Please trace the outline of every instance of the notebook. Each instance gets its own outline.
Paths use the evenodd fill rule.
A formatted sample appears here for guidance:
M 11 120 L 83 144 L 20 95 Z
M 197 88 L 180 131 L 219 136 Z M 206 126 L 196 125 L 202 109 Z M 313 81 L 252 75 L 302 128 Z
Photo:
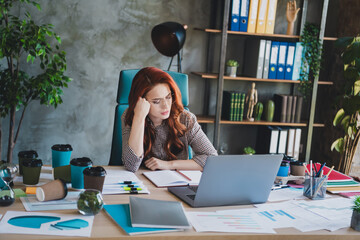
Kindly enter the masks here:
M 157 187 L 181 186 L 194 185 L 198 185 L 202 173 L 199 171 L 185 171 L 181 170 L 177 171 L 167 170 L 156 170 L 158 171 L 154 171 L 144 172 L 143 175 L 145 176 Z
M 130 196 L 130 200 L 129 204 L 130 208 L 131 223 L 132 227 L 162 228 L 170 228 L 187 229 L 191 227 L 188 221 L 186 216 L 181 202 L 175 201 L 167 201 L 143 198 Z
M 170 192 L 188 204 L 193 207 L 205 207 L 227 205 L 236 205 L 262 203 L 266 202 L 268 198 L 281 162 L 283 158 L 283 154 L 276 154 L 272 155 L 268 154 L 266 155 L 230 155 L 208 156 L 199 184 L 195 189 L 193 186 L 179 187 L 167 187 Z

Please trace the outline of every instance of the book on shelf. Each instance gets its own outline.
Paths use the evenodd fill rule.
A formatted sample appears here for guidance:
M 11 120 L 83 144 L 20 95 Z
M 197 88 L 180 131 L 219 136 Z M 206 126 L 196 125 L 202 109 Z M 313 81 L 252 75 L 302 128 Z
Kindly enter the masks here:
M 279 94 L 274 94 L 274 102 L 275 106 L 274 115 L 274 121 L 281 122 L 286 122 L 287 107 L 288 99 L 287 101 L 288 96 L 287 95 Z
M 255 33 L 256 29 L 257 18 L 258 12 L 258 8 L 259 0 L 250 0 L 249 9 L 248 25 L 247 32 L 250 33 Z
M 170 228 L 185 229 L 192 228 L 185 214 L 185 212 L 181 202 L 177 201 L 167 201 L 151 199 L 130 196 L 129 199 L 130 212 L 131 222 L 132 227 L 139 227 L 162 228 Z
M 236 92 L 235 93 L 235 98 L 234 111 L 234 115 L 232 121 L 238 121 L 239 117 L 240 107 L 240 94 L 242 93 Z
M 132 227 L 131 222 L 130 211 L 129 204 L 115 204 L 111 205 L 105 204 L 104 207 L 105 211 L 123 230 L 129 235 L 136 235 L 145 234 L 156 233 L 165 232 L 182 231 L 182 229 L 178 229 L 174 228 L 173 229 L 167 228 L 152 228 L 136 227 Z
M 249 9 L 250 0 L 241 0 L 240 15 L 240 31 L 243 32 L 247 32 L 248 25 L 248 21 Z
M 287 52 L 288 44 L 287 42 L 280 42 L 279 45 L 278 57 L 277 70 L 276 75 L 276 79 L 284 79 L 285 77 L 285 72 L 286 60 L 286 56 Z
M 278 144 L 280 132 L 279 128 L 270 126 L 262 126 L 258 128 L 257 140 L 256 145 L 256 152 L 260 154 L 276 154 L 278 149 Z
M 239 31 L 240 29 L 240 4 L 241 0 L 232 0 L 231 3 L 230 13 L 229 30 L 234 31 Z
M 236 109 L 236 92 L 234 91 L 223 91 L 223 96 L 222 113 L 222 117 L 223 119 L 232 121 L 236 118 L 234 118 Z
M 245 93 L 241 93 L 240 96 L 240 108 L 239 106 L 240 110 L 239 117 L 238 121 L 243 121 L 244 112 L 245 106 L 245 95 L 246 95 Z
M 258 7 L 258 12 L 256 24 L 256 33 L 265 33 L 266 24 L 268 5 L 268 0 L 259 0 Z
M 285 122 L 290 123 L 291 121 L 292 108 L 293 104 L 293 96 L 291 95 L 287 95 L 287 102 L 286 106 L 287 104 L 286 114 L 286 118 Z
M 157 187 L 181 186 L 194 185 L 198 185 L 201 175 L 201 171 L 193 171 L 192 176 L 199 176 L 194 179 L 187 175 L 189 171 L 178 170 L 180 171 L 166 170 L 156 170 L 158 171 L 153 171 L 145 172 L 142 174 L 146 177 Z
M 296 109 L 297 103 L 297 96 L 295 95 L 291 96 L 293 97 L 292 102 L 291 117 L 291 118 L 290 122 L 293 123 L 295 122 Z
M 269 34 L 273 34 L 274 32 L 275 21 L 277 8 L 277 0 L 269 0 L 267 12 L 266 25 L 265 29 L 265 33 Z
M 303 97 L 301 96 L 297 96 L 296 106 L 295 117 L 295 123 L 300 123 L 301 121 L 302 107 L 303 101 Z
M 246 41 L 245 56 L 246 60 L 244 65 L 243 72 L 245 76 L 256 78 L 262 78 L 263 74 L 264 60 L 265 54 L 266 40 L 262 39 L 248 39 L 250 40 Z

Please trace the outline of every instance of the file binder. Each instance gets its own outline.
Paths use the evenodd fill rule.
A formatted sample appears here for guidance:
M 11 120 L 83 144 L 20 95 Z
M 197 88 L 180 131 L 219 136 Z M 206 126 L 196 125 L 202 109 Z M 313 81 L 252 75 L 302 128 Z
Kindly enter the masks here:
M 284 79 L 285 75 L 285 67 L 286 59 L 287 47 L 288 43 L 286 42 L 280 42 L 279 50 L 278 63 L 277 68 L 276 79 Z
M 269 73 L 268 78 L 271 79 L 276 79 L 277 66 L 278 60 L 278 55 L 280 42 L 274 41 L 272 41 L 270 57 L 269 69 Z
M 301 134 L 301 130 L 300 128 L 296 128 L 295 133 L 294 149 L 293 153 L 293 157 L 298 160 L 299 158 L 300 148 Z
M 288 135 L 287 148 L 286 155 L 289 156 L 293 157 L 294 155 L 294 150 L 295 134 L 295 130 L 294 128 L 290 128 L 288 131 Z
M 285 75 L 285 79 L 290 80 L 292 80 L 293 71 L 294 59 L 295 53 L 296 43 L 290 42 L 288 45 L 287 57 L 286 58 Z
M 244 70 L 244 75 L 250 77 L 258 78 L 262 78 L 264 61 L 265 49 L 266 40 L 262 39 L 263 40 L 256 39 L 258 40 L 249 40 L 246 42 L 246 46 L 245 55 L 247 60 L 245 61 Z
M 267 16 L 268 0 L 259 0 L 258 11 L 257 21 L 256 26 L 256 33 L 265 33 L 266 21 Z
M 264 154 L 277 154 L 279 135 L 279 128 L 275 127 L 267 126 L 263 126 L 259 128 L 257 136 L 256 151 L 257 153 Z
M 269 70 L 270 56 L 271 44 L 271 40 L 266 40 L 265 49 L 264 64 L 263 69 L 263 73 L 262 77 L 263 79 L 267 79 L 269 74 Z
M 249 8 L 250 0 L 241 0 L 240 15 L 240 31 L 243 32 L 247 32 L 248 26 L 248 22 Z
M 232 0 L 231 12 L 230 21 L 230 26 L 229 30 L 234 31 L 239 31 L 240 29 L 240 15 L 239 17 L 240 11 L 240 1 L 242 0 Z
M 265 33 L 269 34 L 273 34 L 274 32 L 274 28 L 276 15 L 277 5 L 277 0 L 269 0 L 268 6 L 267 17 L 266 22 Z
M 280 128 L 279 133 L 279 137 L 278 148 L 277 153 L 280 154 L 284 154 L 286 153 L 287 139 L 288 129 L 286 128 Z
M 298 80 L 300 79 L 300 75 L 302 59 L 303 46 L 302 46 L 301 42 L 296 42 L 295 52 L 294 61 L 293 69 L 292 80 Z
M 256 28 L 257 16 L 258 10 L 258 6 L 259 0 L 250 0 L 249 11 L 248 23 L 248 27 L 247 32 L 250 33 L 255 33 Z

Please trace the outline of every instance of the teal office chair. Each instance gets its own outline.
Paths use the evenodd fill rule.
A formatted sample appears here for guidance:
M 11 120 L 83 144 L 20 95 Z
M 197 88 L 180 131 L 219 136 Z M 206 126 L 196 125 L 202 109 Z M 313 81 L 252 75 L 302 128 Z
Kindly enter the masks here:
M 132 81 L 139 69 L 135 70 L 124 70 L 120 72 L 119 83 L 118 87 L 117 100 L 117 105 L 115 110 L 115 114 L 113 135 L 110 160 L 108 165 L 123 165 L 122 160 L 122 134 L 121 117 L 123 113 L 128 107 L 128 97 L 130 92 Z M 185 74 L 176 72 L 166 71 L 170 74 L 177 84 L 181 92 L 182 96 L 182 102 L 186 110 L 189 103 L 188 88 L 188 76 Z M 191 158 L 191 152 L 189 148 L 189 158 Z

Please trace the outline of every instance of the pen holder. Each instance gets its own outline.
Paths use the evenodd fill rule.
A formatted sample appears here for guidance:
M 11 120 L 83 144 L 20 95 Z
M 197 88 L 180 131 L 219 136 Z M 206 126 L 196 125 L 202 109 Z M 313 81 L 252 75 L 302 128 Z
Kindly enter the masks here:
M 304 190 L 303 195 L 309 198 L 310 199 L 316 200 L 325 199 L 326 195 L 326 193 L 327 177 L 325 176 L 323 177 L 306 177 L 305 179 L 304 186 Z

